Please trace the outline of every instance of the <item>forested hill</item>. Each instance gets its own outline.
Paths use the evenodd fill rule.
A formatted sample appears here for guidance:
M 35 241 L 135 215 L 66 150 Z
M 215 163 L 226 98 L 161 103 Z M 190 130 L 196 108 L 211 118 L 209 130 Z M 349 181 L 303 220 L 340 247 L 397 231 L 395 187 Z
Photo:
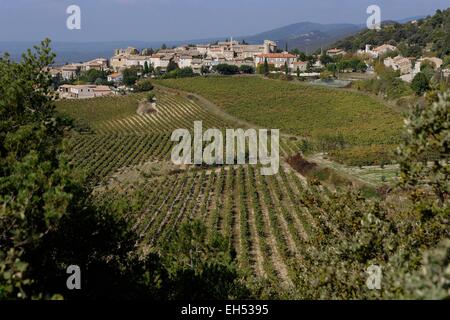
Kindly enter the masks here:
M 450 8 L 443 10 L 437 10 L 435 14 L 415 22 L 409 22 L 404 24 L 400 24 L 395 22 L 386 22 L 382 24 L 382 29 L 378 31 L 374 30 L 365 30 L 354 35 L 339 41 L 332 46 L 339 47 L 351 51 L 364 48 L 366 44 L 379 45 L 387 43 L 397 46 L 404 56 L 420 56 L 425 53 L 429 52 L 441 58 L 450 54 Z

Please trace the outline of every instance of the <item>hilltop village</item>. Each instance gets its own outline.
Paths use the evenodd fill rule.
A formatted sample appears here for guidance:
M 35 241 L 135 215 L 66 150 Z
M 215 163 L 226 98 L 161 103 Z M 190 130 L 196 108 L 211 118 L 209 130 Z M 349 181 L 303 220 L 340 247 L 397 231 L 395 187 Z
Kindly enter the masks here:
M 216 74 L 228 75 L 237 74 L 279 74 L 304 80 L 329 81 L 345 75 L 343 84 L 348 85 L 353 80 L 369 79 L 377 76 L 375 65 L 380 64 L 389 70 L 395 71 L 396 77 L 407 83 L 411 83 L 416 75 L 426 67 L 433 72 L 438 72 L 444 78 L 448 78 L 450 74 L 449 66 L 441 59 L 436 57 L 424 57 L 418 58 L 402 56 L 396 46 L 389 44 L 384 44 L 376 47 L 369 44 L 356 52 L 348 52 L 339 48 L 333 48 L 307 55 L 297 49 L 291 50 L 278 48 L 276 42 L 267 39 L 261 44 L 249 44 L 231 39 L 210 44 L 186 45 L 170 48 L 164 45 L 159 50 L 133 48 L 115 49 L 113 56 L 108 59 L 98 58 L 90 61 L 50 67 L 50 71 L 61 98 L 72 99 L 89 98 L 140 90 L 134 86 L 139 79 L 152 78 L 174 78 Z

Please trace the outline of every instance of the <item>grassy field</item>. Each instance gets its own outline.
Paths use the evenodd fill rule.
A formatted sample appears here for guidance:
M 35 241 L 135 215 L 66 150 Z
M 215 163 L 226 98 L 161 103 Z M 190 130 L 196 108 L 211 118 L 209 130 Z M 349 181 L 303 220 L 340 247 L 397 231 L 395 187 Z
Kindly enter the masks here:
M 359 159 L 358 165 L 366 159 L 367 164 L 377 163 L 377 150 L 392 150 L 400 140 L 402 127 L 402 117 L 396 112 L 370 97 L 356 92 L 310 86 L 302 84 L 277 81 L 251 77 L 220 77 L 198 78 L 161 80 L 159 84 L 169 87 L 199 94 L 224 109 L 228 113 L 234 116 L 267 128 L 278 128 L 284 133 L 307 137 L 315 141 L 317 146 L 328 151 L 335 148 L 335 143 L 339 144 L 339 151 L 334 153 L 347 163 L 352 162 L 345 153 L 349 151 L 353 159 Z

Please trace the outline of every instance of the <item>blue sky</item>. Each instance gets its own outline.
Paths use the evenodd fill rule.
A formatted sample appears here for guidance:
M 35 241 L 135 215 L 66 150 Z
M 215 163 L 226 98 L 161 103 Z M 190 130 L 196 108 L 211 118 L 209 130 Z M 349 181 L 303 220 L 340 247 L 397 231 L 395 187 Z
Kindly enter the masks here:
M 365 23 L 367 17 L 366 10 L 368 5 L 377 4 L 381 7 L 383 20 L 405 18 L 420 15 L 432 14 L 435 10 L 450 7 L 450 0 L 276 0 L 106 0 L 0 0 L 0 41 L 33 41 L 48 37 L 58 41 L 105 41 L 138 40 L 146 41 L 199 39 L 204 38 L 249 35 L 297 22 L 308 21 L 324 23 Z M 66 25 L 66 8 L 72 4 L 80 5 L 82 12 L 82 30 L 67 30 Z

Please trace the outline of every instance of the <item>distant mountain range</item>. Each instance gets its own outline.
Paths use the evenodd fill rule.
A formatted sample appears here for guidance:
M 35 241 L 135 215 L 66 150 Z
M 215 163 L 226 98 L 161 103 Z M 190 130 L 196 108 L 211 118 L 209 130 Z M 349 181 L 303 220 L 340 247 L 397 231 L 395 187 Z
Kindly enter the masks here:
M 268 39 L 276 41 L 280 48 L 286 48 L 286 43 L 289 49 L 297 48 L 303 51 L 307 51 L 310 53 L 322 47 L 326 48 L 337 41 L 358 33 L 366 28 L 366 24 L 347 24 L 343 23 L 337 24 L 324 24 L 308 22 L 301 22 L 275 29 L 251 36 L 236 38 L 240 40 L 244 40 L 249 43 L 261 43 L 263 40 Z M 424 18 L 424 16 L 418 16 L 414 17 L 393 21 L 401 24 Z
M 243 36 L 235 37 L 236 40 L 244 40 L 248 43 L 252 44 L 261 43 L 266 39 L 275 40 L 280 48 L 286 48 L 286 43 L 289 49 L 297 48 L 301 50 L 311 53 L 322 47 L 325 48 L 339 40 L 358 33 L 365 28 L 365 25 L 349 24 L 344 23 L 340 24 L 324 24 L 309 22 L 300 22 L 260 33 L 255 35 Z M 115 48 L 121 48 L 131 46 L 138 48 L 159 48 L 164 43 L 169 46 L 175 46 L 184 44 L 199 43 L 208 43 L 225 39 L 222 37 L 215 38 L 175 41 L 125 41 L 103 42 L 60 42 L 56 41 L 52 43 L 52 48 L 57 54 L 56 63 L 61 64 L 68 62 L 78 62 L 93 59 L 99 57 L 110 57 Z M 16 60 L 20 59 L 21 53 L 38 42 L 0 42 L 0 53 L 9 52 L 12 58 Z M 422 18 L 423 17 L 414 17 L 395 21 L 402 23 Z
M 323 24 L 308 22 L 300 22 L 251 36 L 238 38 L 244 40 L 249 43 L 261 43 L 263 40 L 268 39 L 276 41 L 280 48 L 286 48 L 286 43 L 289 49 L 297 48 L 303 51 L 309 51 L 309 53 L 321 47 L 325 47 L 330 44 L 338 40 L 349 36 L 362 30 L 365 26 L 361 25 L 347 24 Z

